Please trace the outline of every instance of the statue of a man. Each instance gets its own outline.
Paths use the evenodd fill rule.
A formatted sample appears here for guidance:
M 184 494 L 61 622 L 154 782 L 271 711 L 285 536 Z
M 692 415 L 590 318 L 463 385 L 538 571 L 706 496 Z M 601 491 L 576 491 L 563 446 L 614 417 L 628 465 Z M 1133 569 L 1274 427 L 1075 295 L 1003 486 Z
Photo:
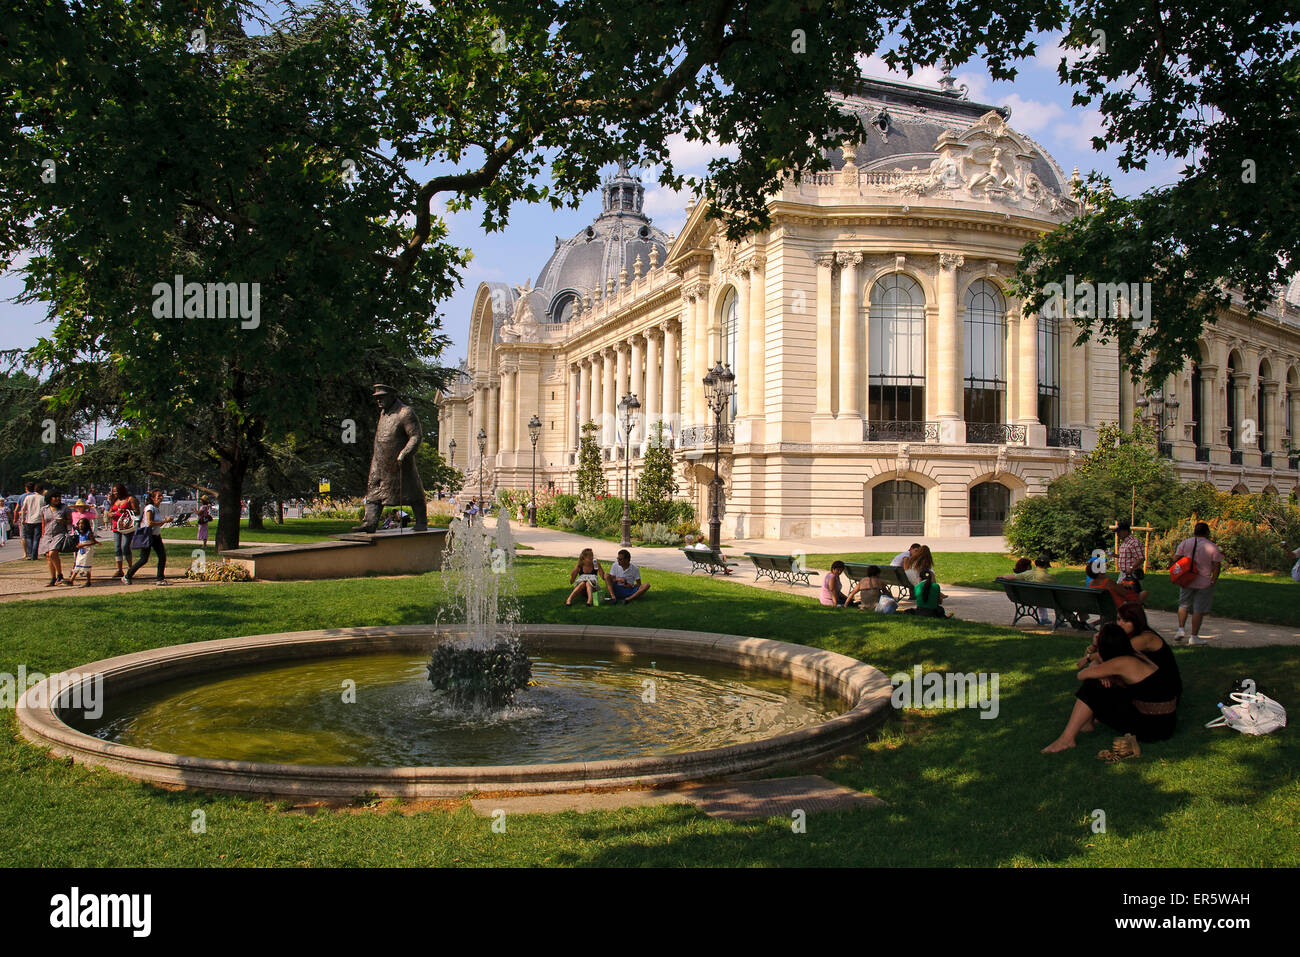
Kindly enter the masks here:
M 420 421 L 412 408 L 401 402 L 391 385 L 374 384 L 372 393 L 381 411 L 376 429 L 365 501 L 365 515 L 362 524 L 352 530 L 360 532 L 375 532 L 384 505 L 410 505 L 416 531 L 427 530 L 427 509 L 424 490 L 417 469 L 415 453 L 422 439 Z

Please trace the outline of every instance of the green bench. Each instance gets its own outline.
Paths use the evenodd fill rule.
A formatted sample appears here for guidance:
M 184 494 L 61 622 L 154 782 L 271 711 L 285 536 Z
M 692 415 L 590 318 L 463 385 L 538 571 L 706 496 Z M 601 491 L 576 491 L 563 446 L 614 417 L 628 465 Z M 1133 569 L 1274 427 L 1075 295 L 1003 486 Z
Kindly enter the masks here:
M 738 563 L 729 561 L 718 551 L 708 548 L 683 547 L 681 551 L 691 563 L 690 574 L 698 570 L 705 570 L 711 575 L 718 573 L 731 574 L 730 568 L 738 567 Z
M 755 567 L 755 581 L 762 577 L 767 577 L 774 582 L 781 581 L 792 585 L 796 584 L 809 585 L 812 571 L 801 567 L 796 562 L 795 556 L 789 555 L 745 552 L 745 557 L 749 558 Z
M 1093 630 L 1087 623 L 1089 617 L 1096 615 L 1104 622 L 1115 622 L 1116 608 L 1112 595 L 1106 589 L 1009 579 L 997 579 L 1010 600 L 1015 604 L 1012 626 L 1023 618 L 1031 618 L 1037 623 L 1039 608 L 1050 608 L 1056 611 L 1055 629 L 1067 624 L 1079 630 Z

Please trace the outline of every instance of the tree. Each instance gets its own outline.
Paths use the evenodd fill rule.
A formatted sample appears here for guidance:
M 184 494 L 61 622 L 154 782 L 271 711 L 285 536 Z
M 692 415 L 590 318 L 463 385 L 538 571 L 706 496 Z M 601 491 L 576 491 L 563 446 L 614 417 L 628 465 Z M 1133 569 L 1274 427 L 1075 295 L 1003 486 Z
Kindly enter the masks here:
M 580 500 L 587 500 L 606 493 L 606 484 L 600 456 L 600 451 L 595 440 L 596 424 L 590 421 L 581 427 L 581 432 L 577 472 L 578 496 Z
M 432 493 L 444 492 L 451 495 L 463 489 L 465 477 L 462 471 L 449 465 L 431 441 L 425 440 L 417 450 L 416 457 L 421 480 L 427 492 Z
M 642 473 L 638 483 L 636 508 L 638 522 L 668 523 L 672 515 L 672 500 L 677 488 L 673 473 L 673 454 L 663 441 L 663 422 L 657 422 L 653 435 L 645 450 Z

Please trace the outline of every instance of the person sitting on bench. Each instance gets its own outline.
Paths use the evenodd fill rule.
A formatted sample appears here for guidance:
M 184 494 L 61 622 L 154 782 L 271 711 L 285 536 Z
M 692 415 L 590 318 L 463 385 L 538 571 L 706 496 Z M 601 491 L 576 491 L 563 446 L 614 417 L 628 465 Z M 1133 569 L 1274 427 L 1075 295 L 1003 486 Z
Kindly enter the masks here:
M 1049 570 L 1050 566 L 1049 556 L 1045 553 L 1040 553 L 1033 563 L 1033 567 L 1009 575 L 997 576 L 1001 578 L 1008 578 L 1048 584 L 1053 584 L 1056 580 Z M 1049 617 L 1051 611 L 1050 607 L 1040 606 L 1038 610 L 1038 620 L 1041 625 L 1051 624 Z
M 1111 579 L 1104 569 L 1104 562 L 1099 556 L 1090 559 L 1086 568 L 1087 582 L 1088 587 L 1103 589 L 1109 591 L 1114 601 L 1116 608 L 1128 602 L 1144 603 L 1148 595 L 1148 591 L 1139 591 L 1135 583 L 1117 583 Z

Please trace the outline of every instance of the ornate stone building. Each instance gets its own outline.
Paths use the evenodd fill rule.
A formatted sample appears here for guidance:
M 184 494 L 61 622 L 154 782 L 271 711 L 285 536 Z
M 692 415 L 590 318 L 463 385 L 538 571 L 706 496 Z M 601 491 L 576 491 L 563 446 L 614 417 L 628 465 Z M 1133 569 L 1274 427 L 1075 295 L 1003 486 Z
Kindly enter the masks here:
M 629 391 L 641 400 L 641 421 L 630 442 L 634 478 L 652 424 L 662 421 L 675 449 L 681 494 L 694 499 L 703 524 L 713 467 L 714 429 L 701 378 L 718 359 L 735 371 L 737 391 L 719 434 L 727 537 L 892 534 L 943 536 L 998 534 L 1011 503 L 1041 490 L 1095 444 L 1098 426 L 1130 418 L 1151 384 L 1131 385 L 1113 343 L 1075 345 L 1071 320 L 1026 314 L 1006 289 L 1022 245 L 1078 212 L 1071 182 L 1041 146 L 1008 125 L 1008 109 L 970 102 L 946 77 L 939 90 L 875 79 L 840 97 L 842 109 L 862 116 L 869 136 L 833 154 L 832 170 L 787 183 L 770 200 L 772 228 L 735 245 L 698 205 L 690 208 L 680 236 L 665 236 L 643 214 L 644 185 L 624 167 L 603 185 L 603 211 L 591 226 L 557 246 L 534 285 L 482 284 L 474 302 L 465 375 L 441 400 L 440 447 L 456 439 L 457 461 L 475 490 L 480 463 L 487 487 L 528 488 L 532 453 L 527 424 L 535 413 L 543 425 L 537 446 L 538 483 L 570 490 L 582 422 L 596 422 L 611 492 L 621 492 L 623 445 L 616 404 Z M 1162 391 L 1177 403 L 1142 407 L 1165 427 L 1163 447 L 1185 478 L 1205 478 L 1224 488 L 1291 492 L 1299 474 L 1287 454 L 1300 399 L 1300 294 L 1299 284 L 1268 313 L 1248 319 L 1236 305 L 1205 333 L 1199 354 Z M 488 438 L 481 463 L 475 436 L 481 427 Z

